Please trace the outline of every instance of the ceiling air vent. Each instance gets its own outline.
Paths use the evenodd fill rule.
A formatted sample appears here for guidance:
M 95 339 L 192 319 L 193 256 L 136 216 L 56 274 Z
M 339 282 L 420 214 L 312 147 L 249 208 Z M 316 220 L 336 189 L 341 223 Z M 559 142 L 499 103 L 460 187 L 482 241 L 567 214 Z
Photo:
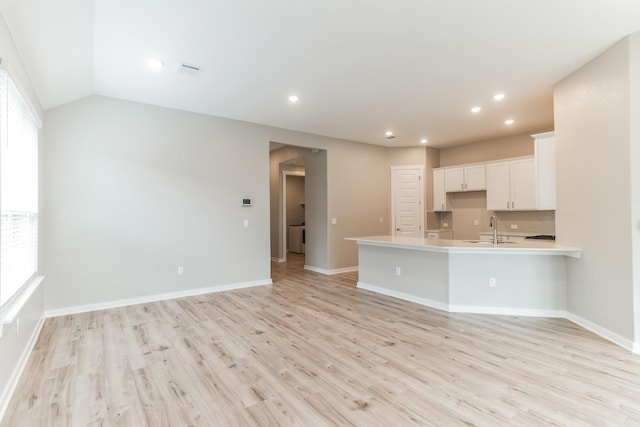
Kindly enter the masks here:
M 181 73 L 188 74 L 188 75 L 197 76 L 199 75 L 201 71 L 201 67 L 184 63 L 183 63 L 178 66 L 177 72 Z

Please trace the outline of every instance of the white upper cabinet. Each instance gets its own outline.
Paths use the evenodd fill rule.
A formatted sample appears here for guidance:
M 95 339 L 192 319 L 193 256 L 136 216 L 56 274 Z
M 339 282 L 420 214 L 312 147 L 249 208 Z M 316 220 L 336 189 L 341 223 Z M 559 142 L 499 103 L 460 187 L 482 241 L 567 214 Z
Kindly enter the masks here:
M 534 145 L 537 189 L 536 197 L 538 210 L 556 210 L 556 182 L 555 159 L 555 135 L 553 131 L 545 133 L 532 135 L 534 139 Z
M 536 195 L 535 172 L 535 163 L 534 159 L 524 159 L 522 160 L 515 160 L 510 162 L 510 176 L 511 198 L 511 210 L 536 210 Z
M 510 167 L 509 162 L 500 162 L 487 165 L 486 169 L 487 191 L 487 210 L 509 210 L 510 208 L 511 197 L 510 192 Z
M 468 166 L 464 168 L 466 189 L 468 191 L 486 190 L 485 167 L 484 163 L 479 165 Z
M 457 167 L 455 168 L 449 168 L 444 170 L 445 192 L 453 192 L 464 191 L 464 167 Z
M 486 165 L 487 193 L 487 209 L 496 211 L 515 210 L 536 210 L 535 162 L 533 158 L 523 158 L 502 162 L 490 163 Z
M 456 167 L 444 169 L 445 175 L 445 191 L 448 192 L 475 191 L 486 189 L 485 172 L 485 164 L 480 164 L 478 165 L 473 165 L 460 167 Z
M 433 183 L 434 211 L 446 211 L 446 193 L 457 192 L 486 190 L 487 209 L 497 211 L 510 211 L 555 210 L 556 206 L 555 140 L 554 131 L 531 135 L 534 139 L 534 156 L 506 159 L 499 161 L 433 169 Z
M 433 170 L 433 207 L 434 211 L 446 211 L 447 209 L 446 203 L 445 180 L 445 170 Z

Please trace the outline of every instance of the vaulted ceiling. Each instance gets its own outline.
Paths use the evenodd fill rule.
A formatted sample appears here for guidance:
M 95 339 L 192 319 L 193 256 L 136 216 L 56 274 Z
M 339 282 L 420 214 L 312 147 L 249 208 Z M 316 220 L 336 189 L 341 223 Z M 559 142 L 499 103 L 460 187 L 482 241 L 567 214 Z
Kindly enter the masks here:
M 527 1 L 499 0 L 321 0 L 0 0 L 0 9 L 29 73 L 44 109 L 49 109 L 94 93 L 112 97 L 380 145 L 397 146 L 419 145 L 424 137 L 429 145 L 438 147 L 532 131 L 547 130 L 553 127 L 552 86 L 626 35 L 640 30 L 640 0 L 547 0 Z M 202 68 L 197 75 L 177 71 L 181 63 Z M 154 71 L 147 65 L 150 58 L 161 61 L 164 67 Z M 501 102 L 492 98 L 497 92 L 506 94 Z M 300 98 L 295 104 L 287 99 L 293 93 Z M 394 139 L 384 138 L 386 130 L 394 132 Z M 474 105 L 482 108 L 478 114 L 469 112 Z

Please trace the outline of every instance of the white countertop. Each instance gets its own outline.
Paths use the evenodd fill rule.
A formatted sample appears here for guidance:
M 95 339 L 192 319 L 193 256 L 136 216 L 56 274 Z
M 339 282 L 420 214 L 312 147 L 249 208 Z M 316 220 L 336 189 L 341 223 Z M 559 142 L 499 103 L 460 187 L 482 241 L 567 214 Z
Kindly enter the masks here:
M 514 242 L 493 244 L 489 242 L 483 243 L 474 243 L 462 240 L 430 239 L 417 237 L 387 236 L 374 236 L 345 238 L 363 245 L 419 250 L 435 252 L 456 253 L 495 254 L 515 254 L 562 255 L 577 258 L 581 258 L 581 249 L 559 245 L 555 241 L 535 240 L 528 240 L 521 242 Z

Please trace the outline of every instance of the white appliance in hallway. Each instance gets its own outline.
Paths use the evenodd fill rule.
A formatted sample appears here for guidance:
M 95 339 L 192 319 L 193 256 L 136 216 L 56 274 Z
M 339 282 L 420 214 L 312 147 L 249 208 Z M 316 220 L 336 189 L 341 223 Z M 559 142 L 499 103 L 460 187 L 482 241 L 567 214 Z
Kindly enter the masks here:
M 298 225 L 296 226 L 288 226 L 289 233 L 288 244 L 288 248 L 289 252 L 305 254 L 305 225 Z

